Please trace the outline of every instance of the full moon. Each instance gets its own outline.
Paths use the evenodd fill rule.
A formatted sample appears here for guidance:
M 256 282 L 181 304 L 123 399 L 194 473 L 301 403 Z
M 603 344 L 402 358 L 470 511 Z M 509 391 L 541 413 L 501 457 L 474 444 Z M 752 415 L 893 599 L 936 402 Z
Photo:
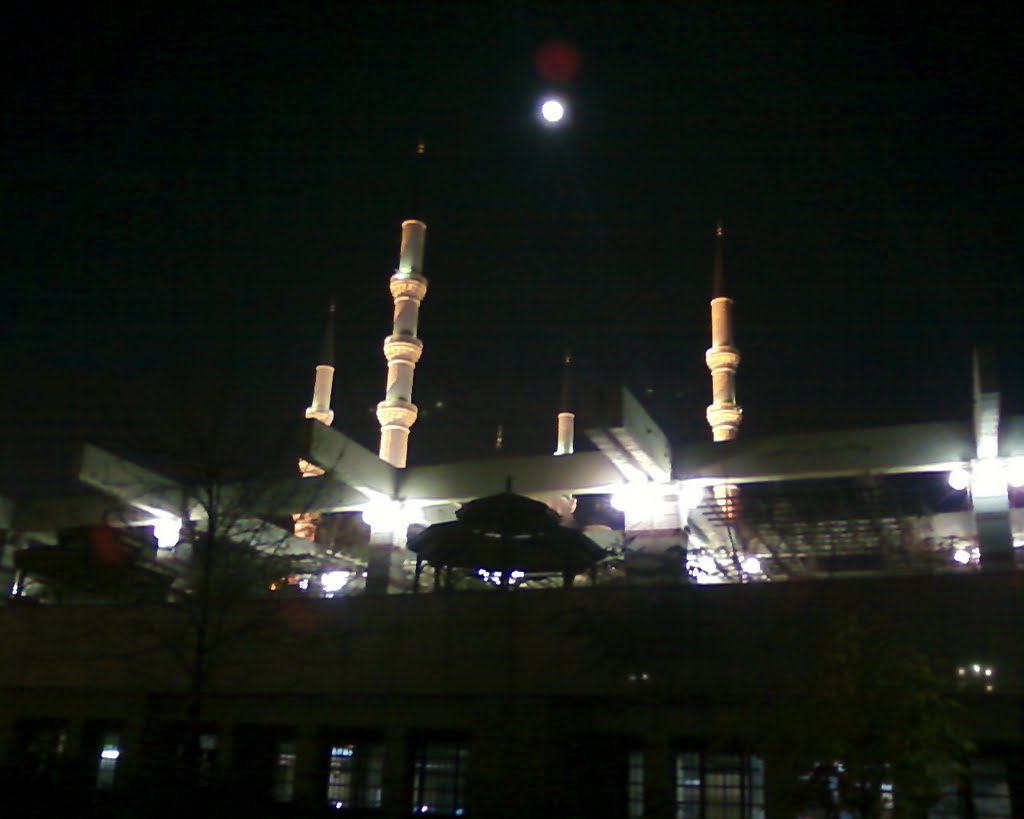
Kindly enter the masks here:
M 556 123 L 563 119 L 565 111 L 563 104 L 557 100 L 553 99 L 548 99 L 541 105 L 541 114 L 544 120 L 549 123 Z

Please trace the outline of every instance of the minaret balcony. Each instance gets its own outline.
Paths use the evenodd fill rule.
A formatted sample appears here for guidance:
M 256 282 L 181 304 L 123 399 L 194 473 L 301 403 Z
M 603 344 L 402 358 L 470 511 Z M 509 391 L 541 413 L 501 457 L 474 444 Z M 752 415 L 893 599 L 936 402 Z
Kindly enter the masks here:
M 418 408 L 413 403 L 397 399 L 378 403 L 376 414 L 379 422 L 383 428 L 396 427 L 408 429 L 415 423 L 418 413 Z
M 390 280 L 390 291 L 393 299 L 399 299 L 403 298 L 412 299 L 418 302 L 423 300 L 427 291 L 427 284 L 426 280 L 413 274 L 402 273 L 393 275 Z
M 740 354 L 737 348 L 722 345 L 709 348 L 706 353 L 706 360 L 708 368 L 713 372 L 721 369 L 732 370 L 737 369 L 740 362 Z
M 391 335 L 386 338 L 383 347 L 386 358 L 389 363 L 396 361 L 406 362 L 414 365 L 419 361 L 422 354 L 423 344 L 420 339 L 409 336 L 399 336 Z

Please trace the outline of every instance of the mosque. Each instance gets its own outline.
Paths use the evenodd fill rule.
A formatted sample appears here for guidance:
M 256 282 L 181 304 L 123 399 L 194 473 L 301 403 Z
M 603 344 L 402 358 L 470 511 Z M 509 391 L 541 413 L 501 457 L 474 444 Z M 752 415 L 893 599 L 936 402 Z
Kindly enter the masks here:
M 984 349 L 974 355 L 972 418 L 957 421 L 743 439 L 736 384 L 740 361 L 723 263 L 724 228 L 717 225 L 710 306 L 710 442 L 672 442 L 626 388 L 576 397 L 567 353 L 561 403 L 552 421 L 553 454 L 421 465 L 406 461 L 415 424 L 414 375 L 425 346 L 418 328 L 429 288 L 423 265 L 427 224 L 404 221 L 397 268 L 389 280 L 394 323 L 382 346 L 387 368 L 376 454 L 333 427 L 333 303 L 292 477 L 199 485 L 89 444 L 82 448 L 78 479 L 95 494 L 77 503 L 1 503 L 0 758 L 45 779 L 75 759 L 76 785 L 109 800 L 165 773 L 185 736 L 195 735 L 203 783 L 229 782 L 252 803 L 286 815 L 735 817 L 865 815 L 791 810 L 774 785 L 784 764 L 761 744 L 765 714 L 790 716 L 826 665 L 823 648 L 848 618 L 883 623 L 885 638 L 929 657 L 964 710 L 960 722 L 978 751 L 946 781 L 927 816 L 1009 817 L 1024 812 L 1020 566 L 1024 532 L 1024 418 L 1001 415 L 998 381 Z M 880 815 L 891 815 L 906 791 L 887 763 L 873 791 Z M 240 576 L 258 593 L 240 603 L 227 593 Z M 224 547 L 248 560 L 234 563 L 215 556 Z M 829 763 L 833 783 L 842 780 L 843 762 Z

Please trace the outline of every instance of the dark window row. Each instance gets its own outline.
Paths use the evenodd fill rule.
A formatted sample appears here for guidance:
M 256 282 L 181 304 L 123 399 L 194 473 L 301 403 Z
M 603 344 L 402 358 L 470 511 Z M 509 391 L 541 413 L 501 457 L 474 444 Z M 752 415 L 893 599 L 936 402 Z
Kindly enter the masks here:
M 766 819 L 766 766 L 763 758 L 745 753 L 682 747 L 673 753 L 674 819 Z M 650 761 L 641 744 L 623 738 L 590 736 L 568 741 L 565 760 L 569 787 L 584 812 L 637 818 L 647 815 L 645 774 Z M 386 749 L 382 738 L 368 733 L 324 731 L 319 736 L 314 764 L 304 761 L 304 769 L 313 771 L 321 804 L 327 811 L 372 813 L 384 806 Z M 467 813 L 467 784 L 470 767 L 470 746 L 465 738 L 446 736 L 415 736 L 410 743 L 404 780 L 411 815 L 462 816 Z M 234 735 L 233 770 L 247 793 L 280 803 L 295 801 L 300 752 L 294 729 L 260 725 L 239 725 Z M 1002 758 L 973 759 L 964 780 L 949 785 L 942 799 L 928 812 L 928 819 L 951 819 L 968 815 L 980 819 L 1010 819 L 1013 815 L 1007 764 Z M 69 734 L 67 721 L 50 718 L 23 720 L 17 725 L 15 759 L 25 774 L 42 783 L 57 776 L 68 754 Z M 86 722 L 81 740 L 84 784 L 98 792 L 116 789 L 122 762 L 122 725 L 108 721 Z M 182 724 L 162 723 L 147 730 L 140 756 L 144 769 L 172 769 L 180 762 L 185 732 Z M 219 736 L 211 730 L 197 736 L 196 768 L 201 783 L 210 783 L 215 774 Z M 898 795 L 882 783 L 878 816 L 893 816 Z M 800 815 L 810 819 L 826 814 L 810 808 Z

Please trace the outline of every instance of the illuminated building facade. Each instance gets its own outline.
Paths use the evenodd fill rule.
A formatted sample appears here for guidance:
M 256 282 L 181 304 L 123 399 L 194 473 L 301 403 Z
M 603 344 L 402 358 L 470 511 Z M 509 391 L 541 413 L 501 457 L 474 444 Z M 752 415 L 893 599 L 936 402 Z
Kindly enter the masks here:
M 852 618 L 866 628 L 881 622 L 888 641 L 932 659 L 943 689 L 963 705 L 962 725 L 978 748 L 929 815 L 1010 817 L 1024 813 L 1020 568 L 1017 553 L 1024 544 L 1024 418 L 1001 416 L 997 385 L 982 356 L 976 361 L 973 419 L 943 423 L 741 439 L 734 381 L 739 361 L 717 230 L 710 350 L 712 443 L 671 442 L 633 395 L 622 389 L 596 411 L 571 400 L 567 381 L 557 418 L 555 454 L 407 465 L 407 443 L 417 412 L 411 389 L 419 355 L 425 223 L 407 220 L 390 289 L 394 303 L 378 454 L 331 427 L 334 362 L 329 319 L 326 349 L 318 364 L 297 475 L 252 486 L 217 487 L 233 505 L 228 526 L 211 533 L 224 509 L 197 502 L 195 488 L 92 445 L 83 449 L 79 478 L 96 493 L 78 503 L 0 505 L 6 596 L 0 614 L 0 755 L 8 766 L 51 782 L 74 759 L 77 791 L 115 796 L 157 781 L 179 763 L 183 737 L 194 733 L 198 779 L 204 787 L 230 782 L 232 798 L 305 816 L 341 815 L 758 817 L 794 815 L 774 787 L 783 763 L 764 743 L 765 725 L 782 737 L 821 716 L 807 711 L 825 664 L 821 650 Z M 463 503 L 510 488 L 549 506 L 564 525 L 583 532 L 608 553 L 593 571 L 568 580 L 483 564 L 471 570 L 421 566 L 406 545 L 411 532 L 452 521 Z M 193 614 L 227 602 L 232 565 L 272 567 L 218 615 L 230 625 L 207 667 L 199 701 L 179 655 Z M 209 545 L 247 559 L 213 564 L 220 587 L 203 586 L 191 573 Z M 876 797 L 887 806 L 903 797 L 881 770 Z

